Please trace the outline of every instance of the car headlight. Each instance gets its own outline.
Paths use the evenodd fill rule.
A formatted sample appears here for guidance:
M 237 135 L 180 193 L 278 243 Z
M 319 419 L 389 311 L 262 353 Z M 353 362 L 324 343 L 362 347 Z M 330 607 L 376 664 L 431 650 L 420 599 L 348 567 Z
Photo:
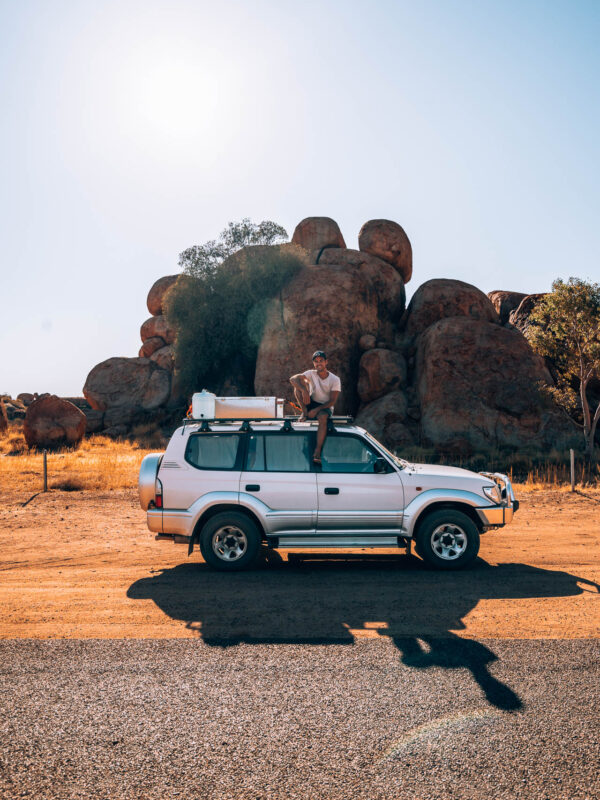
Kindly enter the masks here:
M 496 504 L 500 504 L 502 499 L 500 490 L 498 486 L 494 485 L 495 486 L 489 486 L 483 487 L 483 491 L 486 496 Z

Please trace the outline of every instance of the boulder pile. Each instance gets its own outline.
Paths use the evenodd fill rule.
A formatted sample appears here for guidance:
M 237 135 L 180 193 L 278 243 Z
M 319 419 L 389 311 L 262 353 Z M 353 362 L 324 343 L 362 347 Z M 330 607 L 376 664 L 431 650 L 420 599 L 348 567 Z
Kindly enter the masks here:
M 341 377 L 343 390 L 335 412 L 356 415 L 357 421 L 390 447 L 398 449 L 418 445 L 458 454 L 501 448 L 550 448 L 571 432 L 565 421 L 540 395 L 538 386 L 553 381 L 542 359 L 533 352 L 523 334 L 536 301 L 542 296 L 498 290 L 487 295 L 468 283 L 449 279 L 430 280 L 418 288 L 406 309 L 405 284 L 413 278 L 412 247 L 407 234 L 397 222 L 379 219 L 367 221 L 359 231 L 357 249 L 349 248 L 336 221 L 326 217 L 308 217 L 299 223 L 287 248 L 295 246 L 306 264 L 275 299 L 270 301 L 257 356 L 254 383 L 254 394 L 292 397 L 289 376 L 310 366 L 310 356 L 315 349 L 326 349 L 331 370 Z M 113 436 L 125 435 L 136 422 L 175 409 L 180 413 L 190 399 L 179 397 L 174 379 L 173 344 L 176 338 L 164 315 L 164 298 L 179 276 L 169 274 L 153 283 L 146 302 L 151 316 L 140 326 L 142 343 L 137 357 L 111 357 L 91 370 L 84 385 L 85 400 L 72 399 L 87 418 L 87 432 L 100 431 Z M 244 257 L 243 251 L 231 258 Z
M 163 312 L 163 305 L 166 294 L 177 280 L 177 274 L 159 278 L 152 286 L 147 297 L 147 307 L 152 316 L 143 323 L 140 330 L 142 344 L 137 357 L 112 357 L 95 366 L 88 375 L 83 390 L 85 407 L 79 403 L 87 418 L 87 432 L 101 432 L 105 435 L 116 437 L 127 435 L 135 423 L 146 420 L 151 413 L 166 409 L 171 404 L 177 404 L 178 398 L 173 378 L 174 362 L 172 345 L 175 340 L 175 332 L 168 324 Z

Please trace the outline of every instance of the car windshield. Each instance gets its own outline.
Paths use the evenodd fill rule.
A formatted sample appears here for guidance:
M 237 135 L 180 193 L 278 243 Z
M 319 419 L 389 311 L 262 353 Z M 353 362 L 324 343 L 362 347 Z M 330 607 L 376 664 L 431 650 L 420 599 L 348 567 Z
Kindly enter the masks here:
M 369 433 L 365 432 L 366 437 L 388 456 L 400 469 L 404 469 L 410 466 L 409 462 L 395 455 Z

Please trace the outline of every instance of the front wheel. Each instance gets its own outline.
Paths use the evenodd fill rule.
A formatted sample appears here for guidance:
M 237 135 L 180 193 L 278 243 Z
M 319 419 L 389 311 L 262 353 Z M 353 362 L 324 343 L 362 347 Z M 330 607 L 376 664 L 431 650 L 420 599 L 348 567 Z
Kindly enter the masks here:
M 427 516 L 419 526 L 416 538 L 416 549 L 423 560 L 433 568 L 444 570 L 461 569 L 470 564 L 477 556 L 480 543 L 479 532 L 474 522 L 462 512 L 449 509 L 434 512 Z
M 245 515 L 237 512 L 224 512 L 215 515 L 203 526 L 199 539 L 200 549 L 205 562 L 212 567 L 219 570 L 236 571 L 248 569 L 255 565 L 260 555 L 261 536 L 256 524 Z

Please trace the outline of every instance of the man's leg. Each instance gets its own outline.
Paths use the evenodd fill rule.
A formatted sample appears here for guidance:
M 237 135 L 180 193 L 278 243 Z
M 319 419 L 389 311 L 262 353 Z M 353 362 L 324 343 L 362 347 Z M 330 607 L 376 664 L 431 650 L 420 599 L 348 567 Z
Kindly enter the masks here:
M 319 412 L 318 417 L 318 425 L 316 446 L 313 457 L 313 460 L 320 462 L 322 449 L 327 433 L 327 426 L 329 415 L 327 411 L 324 410 Z
M 302 391 L 295 387 L 294 392 L 295 399 L 297 403 L 301 408 L 301 412 L 300 421 L 307 420 L 307 410 L 306 405 L 303 400 Z

